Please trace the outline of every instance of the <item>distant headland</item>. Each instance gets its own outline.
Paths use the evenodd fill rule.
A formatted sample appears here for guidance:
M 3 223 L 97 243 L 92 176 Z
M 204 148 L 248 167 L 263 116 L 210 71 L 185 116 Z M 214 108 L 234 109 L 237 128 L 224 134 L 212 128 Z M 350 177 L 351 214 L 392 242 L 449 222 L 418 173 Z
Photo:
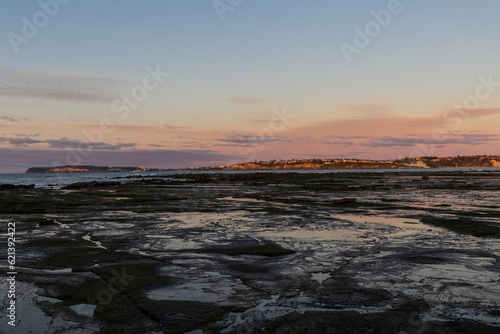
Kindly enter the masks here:
M 327 159 L 323 158 L 319 159 L 283 160 L 260 161 L 250 162 L 228 166 L 221 166 L 210 169 L 227 170 L 260 170 L 325 169 L 396 169 L 419 168 L 453 168 L 476 167 L 500 167 L 500 156 L 467 156 L 445 157 L 431 157 L 407 158 L 392 160 L 375 160 L 363 159 L 343 158 Z
M 419 168 L 461 168 L 500 167 L 500 156 L 484 155 L 477 155 L 474 156 L 438 157 L 434 156 L 414 158 L 405 158 L 393 160 L 371 160 L 365 159 L 339 158 L 303 159 L 259 161 L 249 162 L 226 166 L 206 167 L 195 167 L 179 169 L 132 167 L 95 166 L 85 165 L 74 165 L 51 167 L 31 167 L 25 173 L 70 173 L 93 172 L 146 172 L 169 171 L 184 171 L 188 170 L 207 171 L 269 170 L 305 170 L 309 169 L 313 170 L 318 169 L 396 169 Z
M 145 168 L 141 166 L 137 167 L 123 167 L 103 166 L 81 165 L 66 165 L 68 166 L 46 167 L 32 167 L 28 169 L 25 173 L 31 174 L 34 173 L 84 173 L 93 172 L 97 173 L 106 172 L 132 172 L 155 171 L 159 171 L 164 169 L 150 168 Z

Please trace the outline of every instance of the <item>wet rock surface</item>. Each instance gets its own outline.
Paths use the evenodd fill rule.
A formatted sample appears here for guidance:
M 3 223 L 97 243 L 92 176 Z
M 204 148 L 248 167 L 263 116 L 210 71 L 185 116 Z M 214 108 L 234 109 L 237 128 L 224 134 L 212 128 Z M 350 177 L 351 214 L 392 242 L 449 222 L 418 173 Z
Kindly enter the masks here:
M 500 274 L 500 176 L 494 172 L 450 172 L 433 173 L 294 173 L 182 174 L 166 177 L 129 178 L 129 183 L 96 182 L 85 184 L 79 183 L 64 189 L 9 187 L 0 189 L 0 224 L 6 228 L 8 222 L 16 222 L 16 255 L 20 300 L 18 333 L 154 333 L 183 333 L 196 330 L 205 333 L 500 333 Z M 6 284 L 0 284 L 2 299 L 6 296 Z M 5 320 L 0 326 L 1 331 L 6 331 Z

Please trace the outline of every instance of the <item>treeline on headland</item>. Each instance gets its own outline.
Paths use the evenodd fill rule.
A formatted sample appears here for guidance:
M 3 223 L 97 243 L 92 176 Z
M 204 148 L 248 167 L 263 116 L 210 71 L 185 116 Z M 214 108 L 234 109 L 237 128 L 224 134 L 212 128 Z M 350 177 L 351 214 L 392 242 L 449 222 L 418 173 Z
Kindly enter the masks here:
M 324 159 L 279 160 L 262 161 L 258 161 L 236 164 L 228 166 L 206 167 L 194 167 L 181 169 L 147 168 L 141 166 L 137 167 L 88 166 L 86 165 L 78 165 L 50 167 L 31 167 L 25 173 L 67 173 L 90 172 L 144 172 L 167 171 L 194 170 L 216 170 L 220 171 L 227 170 L 231 171 L 236 170 L 286 170 L 309 169 L 377 169 L 418 168 L 455 168 L 500 167 L 500 156 L 485 155 L 477 156 L 436 157 L 435 156 L 412 158 L 405 158 L 393 160 L 341 159 L 340 158 Z

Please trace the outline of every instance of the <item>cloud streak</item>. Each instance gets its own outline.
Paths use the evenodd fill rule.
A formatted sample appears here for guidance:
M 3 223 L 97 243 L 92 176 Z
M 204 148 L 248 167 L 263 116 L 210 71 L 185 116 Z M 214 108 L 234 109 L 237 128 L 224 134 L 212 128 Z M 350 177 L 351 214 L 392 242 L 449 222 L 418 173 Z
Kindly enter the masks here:
M 454 144 L 458 144 L 475 146 L 483 144 L 488 144 L 500 140 L 500 136 L 493 134 L 463 133 L 447 133 L 439 138 L 425 138 L 403 137 L 393 137 L 389 136 L 372 139 L 368 142 L 360 143 L 359 145 L 373 148 L 386 147 L 414 147 L 419 144 L 433 145 L 437 145 L 441 148 Z
M 135 143 L 124 143 L 110 144 L 102 142 L 86 142 L 74 140 L 62 139 L 58 139 L 56 140 L 47 140 L 44 142 L 48 143 L 50 148 L 67 149 L 73 149 L 96 150 L 100 150 L 113 151 L 120 150 L 124 148 L 133 148 L 138 145 Z
M 127 148 L 134 148 L 139 144 L 135 143 L 122 143 L 112 144 L 101 142 L 88 142 L 76 140 L 71 140 L 67 138 L 56 139 L 38 140 L 27 137 L 0 137 L 0 143 L 2 143 L 16 147 L 26 147 L 35 144 L 47 144 L 49 148 L 68 150 L 72 149 L 75 150 L 81 149 L 82 150 L 92 150 L 115 151 Z
M 351 141 L 324 141 L 320 142 L 323 144 L 330 145 L 349 146 L 355 146 L 356 144 L 355 142 Z
M 478 118 L 492 115 L 500 113 L 500 107 L 493 107 L 489 108 L 454 108 L 447 110 L 444 114 L 448 118 L 452 118 L 450 119 L 457 118 Z M 453 117 L 455 113 L 456 117 Z
M 262 136 L 250 134 L 233 134 L 223 138 L 216 139 L 216 141 L 225 143 L 227 143 L 223 145 L 230 146 L 253 146 L 261 144 L 276 143 L 288 143 L 293 141 L 285 137 L 273 136 Z
M 163 127 L 169 130 L 188 130 L 192 128 L 190 127 L 177 126 L 166 124 L 164 124 Z
M 213 150 L 133 150 L 131 151 L 93 151 L 91 155 L 81 157 L 82 159 L 79 164 L 114 166 L 137 166 L 141 165 L 149 167 L 180 168 L 195 166 L 203 166 L 224 164 L 231 159 L 241 158 L 240 156 L 224 154 Z M 30 167 L 35 167 L 59 165 L 67 165 L 67 152 L 63 150 L 43 150 L 21 149 L 0 149 L 0 155 L 2 158 L 0 162 L 0 171 L 12 171 L 23 172 Z
M 327 136 L 333 132 L 342 134 L 338 136 L 331 136 L 340 139 L 345 132 L 356 132 L 362 134 L 373 134 L 379 135 L 383 132 L 389 131 L 394 132 L 406 133 L 416 131 L 424 131 L 428 130 L 430 132 L 436 128 L 444 128 L 458 119 L 474 119 L 493 115 L 500 114 L 500 107 L 494 107 L 490 108 L 478 108 L 444 109 L 442 113 L 423 116 L 418 116 L 408 117 L 395 115 L 389 116 L 379 115 L 375 117 L 361 118 L 350 118 L 338 119 L 306 126 L 292 130 L 303 135 L 307 135 L 311 133 Z M 378 111 L 375 105 L 373 112 L 378 112 L 383 113 L 384 106 L 380 106 Z M 362 109 L 363 105 L 353 107 L 356 109 Z
M 0 96 L 9 97 L 19 97 L 36 98 L 68 102 L 85 103 L 111 103 L 118 93 L 131 84 L 123 80 L 94 76 L 70 75 L 60 75 L 43 73 L 39 73 L 9 69 L 0 69 Z
M 20 116 L 4 115 L 0 115 L 0 120 L 2 120 L 10 122 L 17 122 L 24 121 L 27 119 L 25 118 Z
M 43 143 L 43 141 L 41 141 L 33 139 L 26 137 L 25 138 L 19 137 L 0 137 L 0 142 L 3 143 L 11 145 L 17 147 L 23 146 L 27 146 L 33 144 Z

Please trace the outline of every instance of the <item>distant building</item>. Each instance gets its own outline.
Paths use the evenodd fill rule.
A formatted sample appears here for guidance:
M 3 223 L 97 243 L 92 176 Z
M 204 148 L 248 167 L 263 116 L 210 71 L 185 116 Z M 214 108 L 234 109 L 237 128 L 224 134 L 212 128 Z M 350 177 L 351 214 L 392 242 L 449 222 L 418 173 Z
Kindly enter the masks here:
M 425 168 L 429 168 L 426 163 L 420 160 L 418 160 L 418 161 L 407 164 L 408 167 L 412 167 Z

